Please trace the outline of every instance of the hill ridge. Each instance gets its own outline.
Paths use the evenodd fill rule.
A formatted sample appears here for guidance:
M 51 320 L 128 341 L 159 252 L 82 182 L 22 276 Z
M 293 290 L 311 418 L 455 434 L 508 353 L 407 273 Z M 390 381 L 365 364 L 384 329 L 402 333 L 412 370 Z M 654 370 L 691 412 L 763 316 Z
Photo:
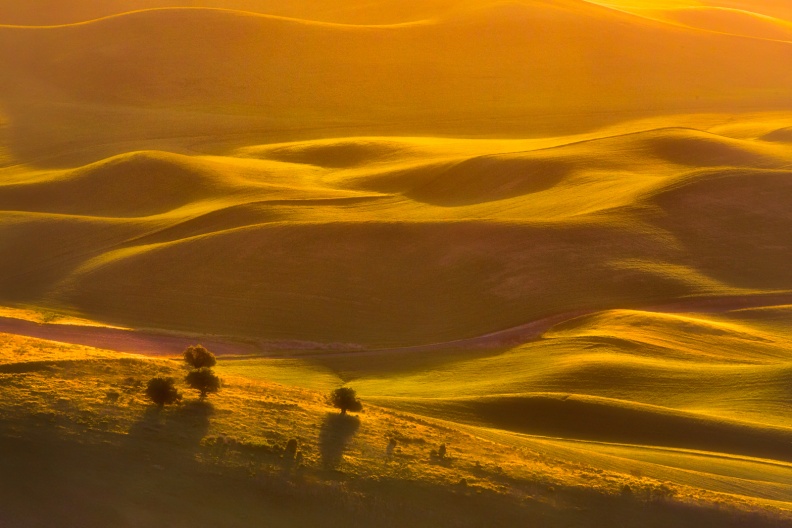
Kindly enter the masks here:
M 162 13 L 192 13 L 197 14 L 214 12 L 221 14 L 240 16 L 324 27 L 355 28 L 382 28 L 405 27 L 427 23 L 427 20 L 420 20 L 412 22 L 407 22 L 388 24 L 350 24 L 330 22 L 277 15 L 219 7 L 188 7 L 170 6 L 139 9 L 112 14 L 88 20 L 63 24 L 43 25 L 30 25 L 0 24 L 0 29 L 39 29 L 43 30 L 54 29 L 64 29 L 90 25 L 124 18 Z

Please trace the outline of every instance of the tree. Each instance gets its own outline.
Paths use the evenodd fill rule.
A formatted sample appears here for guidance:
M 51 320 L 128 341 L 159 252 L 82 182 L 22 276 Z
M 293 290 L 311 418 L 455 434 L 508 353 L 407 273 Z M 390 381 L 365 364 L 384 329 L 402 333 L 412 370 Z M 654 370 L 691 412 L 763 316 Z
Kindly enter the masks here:
M 175 403 L 181 400 L 182 396 L 176 388 L 174 379 L 169 377 L 156 377 L 149 380 L 145 391 L 147 396 L 154 403 L 161 408 L 165 405 Z
M 345 415 L 347 411 L 358 412 L 362 410 L 362 403 L 357 398 L 356 392 L 354 389 L 347 387 L 342 387 L 335 390 L 330 394 L 329 403 L 333 406 L 341 410 L 341 414 Z
M 200 398 L 203 399 L 210 393 L 214 393 L 219 390 L 221 383 L 220 379 L 209 367 L 202 367 L 191 371 L 186 376 L 185 380 L 190 388 L 200 391 Z
M 187 348 L 183 354 L 184 361 L 193 369 L 198 369 L 206 367 L 210 368 L 216 365 L 216 359 L 214 354 L 201 345 L 195 345 Z

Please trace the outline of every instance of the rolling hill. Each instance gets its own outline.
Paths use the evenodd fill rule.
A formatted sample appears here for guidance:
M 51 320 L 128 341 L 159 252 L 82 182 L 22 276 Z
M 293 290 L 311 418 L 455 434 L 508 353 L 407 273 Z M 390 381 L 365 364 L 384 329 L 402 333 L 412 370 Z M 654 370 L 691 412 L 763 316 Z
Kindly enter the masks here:
M 525 150 L 527 143 L 462 141 L 465 149 L 492 154 L 459 155 L 457 142 L 358 138 L 250 147 L 226 157 L 188 156 L 156 152 L 129 153 L 70 170 L 23 171 L 0 186 L 0 203 L 6 211 L 6 300 L 28 304 L 44 303 L 113 323 L 275 340 L 356 343 L 372 346 L 405 346 L 472 337 L 565 311 L 643 305 L 685 297 L 785 292 L 792 288 L 787 240 L 791 156 L 784 143 L 731 138 L 684 128 L 663 128 Z M 49 245 L 29 245 L 29 239 L 53 236 L 69 246 L 53 254 Z
M 213 8 L 157 8 L 56 27 L 0 26 L 0 65 L 7 74 L 0 86 L 0 98 L 12 132 L 10 146 L 22 160 L 52 158 L 65 153 L 83 163 L 112 155 L 150 147 L 155 137 L 160 148 L 195 149 L 196 142 L 243 146 L 255 142 L 380 134 L 511 137 L 566 135 L 637 117 L 696 112 L 789 109 L 785 94 L 792 81 L 786 69 L 773 67 L 790 61 L 790 44 L 682 28 L 576 0 L 557 2 L 480 3 L 409 23 L 378 26 L 344 25 Z
M 48 523 L 23 490 L 41 488 L 45 506 L 75 526 L 141 526 L 154 519 L 180 526 L 206 519 L 242 528 L 270 514 L 276 525 L 414 525 L 483 526 L 537 523 L 547 526 L 787 526 L 792 512 L 792 318 L 792 99 L 792 12 L 786 2 L 771 0 L 631 0 L 413 1 L 149 0 L 0 2 L 0 333 L 0 371 L 0 446 L 21 456 L 0 462 L 1 473 L 24 475 L 22 488 L 0 478 L 1 508 L 34 527 Z M 184 344 L 203 341 L 222 355 L 217 371 L 228 382 L 212 407 L 189 401 L 158 414 L 147 408 L 142 385 L 153 374 L 180 376 L 171 356 Z M 367 407 L 357 422 L 340 422 L 327 411 L 323 395 L 343 383 L 356 387 Z M 35 462 L 46 452 L 70 453 L 75 457 L 48 461 L 68 478 L 50 482 Z M 302 474 L 284 460 L 282 443 L 297 438 L 307 455 Z M 96 513 L 67 513 L 82 491 L 104 498 Z M 207 493 L 207 477 L 223 483 L 210 501 L 190 511 L 190 492 Z M 172 491 L 167 500 L 148 493 L 147 481 Z M 429 454 L 443 442 L 453 449 L 451 459 Z M 125 475 L 116 491 L 100 485 L 113 475 Z M 294 516 L 306 499 L 319 506 Z M 341 469 L 323 466 L 331 451 Z

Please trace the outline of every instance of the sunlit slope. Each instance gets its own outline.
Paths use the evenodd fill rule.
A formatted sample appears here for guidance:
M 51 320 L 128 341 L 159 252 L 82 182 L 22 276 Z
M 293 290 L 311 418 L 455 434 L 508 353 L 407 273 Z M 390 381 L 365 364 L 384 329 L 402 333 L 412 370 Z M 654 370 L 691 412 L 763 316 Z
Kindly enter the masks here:
M 643 16 L 662 16 L 663 12 L 671 13 L 686 9 L 701 10 L 702 14 L 709 11 L 714 14 L 714 19 L 725 17 L 736 21 L 738 17 L 733 17 L 727 13 L 717 13 L 716 10 L 723 10 L 740 11 L 746 14 L 761 15 L 786 21 L 792 21 L 792 6 L 784 0 L 594 0 L 595 3 L 614 8 L 621 9 Z M 738 30 L 738 34 L 744 34 L 739 30 L 740 26 L 729 25 L 728 28 Z M 742 20 L 749 25 L 746 29 L 750 29 L 752 22 L 748 19 Z
M 427 526 L 489 525 L 496 518 L 506 527 L 541 519 L 546 526 L 601 526 L 617 514 L 635 526 L 780 526 L 789 518 L 792 465 L 714 454 L 549 439 L 466 425 L 381 407 L 366 399 L 364 412 L 345 421 L 326 405 L 326 387 L 305 388 L 281 384 L 270 376 L 260 380 L 225 358 L 215 368 L 224 381 L 221 391 L 202 403 L 183 383 L 180 363 L 0 333 L 0 409 L 3 417 L 0 440 L 5 451 L 16 455 L 0 459 L 4 474 L 3 517 L 22 527 L 34 518 L 48 524 L 79 526 L 138 526 L 140 517 L 168 519 L 168 526 L 192 526 L 213 518 L 230 526 L 249 526 L 251 516 L 266 518 L 271 526 L 350 526 L 378 526 L 398 515 L 398 525 Z M 156 412 L 144 394 L 146 381 L 155 375 L 173 376 L 185 399 Z M 338 497 L 390 504 L 386 511 L 347 509 Z M 282 446 L 297 438 L 303 465 L 296 469 Z M 319 381 L 331 377 L 306 367 L 293 382 Z M 443 442 L 450 453 L 443 463 L 428 455 Z M 87 492 L 104 506 L 74 507 Z M 386 462 L 384 439 L 394 438 L 398 447 Z M 164 502 L 151 489 L 172 489 Z M 340 445 L 330 441 L 335 433 L 346 440 Z M 310 517 L 302 515 L 306 501 L 311 502 Z M 46 492 L 31 497 L 30 488 Z M 208 497 L 196 506 L 195 496 Z
M 508 135 L 517 137 L 553 129 L 560 131 L 590 129 L 626 115 L 721 109 L 786 109 L 785 95 L 792 84 L 792 72 L 775 66 L 792 62 L 792 44 L 749 39 L 671 26 L 580 1 L 483 4 L 409 24 L 372 27 L 338 25 L 215 9 L 163 9 L 129 13 L 82 24 L 45 28 L 0 27 L 0 64 L 6 73 L 0 82 L 0 101 L 11 122 L 17 156 L 51 157 L 67 148 L 71 152 L 119 142 L 144 148 L 146 139 L 183 137 L 185 143 L 206 141 L 199 136 L 247 132 L 271 140 L 328 135 L 363 133 Z
M 783 508 L 788 504 L 792 488 L 792 467 L 789 463 L 748 457 L 717 454 L 712 452 L 680 449 L 630 445 L 539 437 L 485 427 L 471 426 L 469 430 L 482 437 L 516 448 L 533 448 L 546 449 L 556 457 L 576 463 L 595 466 L 610 471 L 624 472 L 641 478 L 646 477 L 730 494 L 734 497 L 759 497 Z
M 494 351 L 411 372 L 390 373 L 387 358 L 378 366 L 371 362 L 361 365 L 327 356 L 321 363 L 337 372 L 374 398 L 402 408 L 479 425 L 548 436 L 704 450 L 789 460 L 788 445 L 792 435 L 788 389 L 792 368 L 789 336 L 741 319 L 617 310 L 571 320 L 545 333 L 539 341 L 503 351 Z
M 15 182 L 11 176 L 5 181 L 0 209 L 63 214 L 77 216 L 99 216 L 108 217 L 149 216 L 166 212 L 204 200 L 221 200 L 225 195 L 242 194 L 250 187 L 255 187 L 256 181 L 247 181 L 245 186 L 235 182 L 231 171 L 212 173 L 210 169 L 194 162 L 188 157 L 156 152 L 138 152 L 112 158 L 74 170 L 32 175 Z
M 447 423 L 468 424 L 471 434 L 519 448 L 536 448 L 558 459 L 738 495 L 788 502 L 792 483 L 789 447 L 792 436 L 788 388 L 792 373 L 788 306 L 733 311 L 719 316 L 696 313 L 666 313 L 631 310 L 611 310 L 571 319 L 550 329 L 538 341 L 499 348 L 465 349 L 453 345 L 429 352 L 405 350 L 307 356 L 291 359 L 244 359 L 225 362 L 221 369 L 233 375 L 284 382 L 322 391 L 344 381 L 378 404 L 441 419 Z
M 320 463 L 322 437 L 315 425 L 328 415 L 321 395 L 343 381 L 351 381 L 367 402 L 359 431 L 344 456 L 343 472 L 359 478 L 368 475 L 455 484 L 464 475 L 470 485 L 507 492 L 519 483 L 554 484 L 556 498 L 572 486 L 618 491 L 627 483 L 633 492 L 621 495 L 623 508 L 650 490 L 681 501 L 705 501 L 789 509 L 792 469 L 788 462 L 789 410 L 781 385 L 768 376 L 756 381 L 749 369 L 764 366 L 789 379 L 789 340 L 769 320 L 757 326 L 742 310 L 722 317 L 615 310 L 571 320 L 545 333 L 544 340 L 497 354 L 479 350 L 479 360 L 447 361 L 429 381 L 398 373 L 405 351 L 369 362 L 353 354 L 289 360 L 221 360 L 216 369 L 227 383 L 212 401 L 217 411 L 200 429 L 187 427 L 192 421 L 179 422 L 178 435 L 159 431 L 144 451 L 150 458 L 173 442 L 179 447 L 168 456 L 187 450 L 215 455 L 199 459 L 232 464 L 233 447 L 221 459 L 210 448 L 218 435 L 232 439 L 229 444 L 243 451 L 297 437 L 312 469 Z M 83 347 L 4 335 L 0 337 L 0 355 L 5 421 L 17 427 L 51 421 L 88 445 L 107 445 L 108 441 L 137 439 L 145 406 L 141 382 L 158 373 L 181 377 L 174 361 L 152 360 Z M 535 369 L 538 375 L 530 381 L 543 388 L 551 376 L 548 365 L 570 366 L 590 355 L 590 364 L 603 363 L 608 354 L 620 355 L 639 376 L 630 392 L 636 401 L 559 390 L 542 393 L 509 393 L 509 385 L 499 386 L 489 377 L 499 375 L 510 381 Z M 409 473 L 394 473 L 393 464 L 382 464 L 382 433 L 397 435 L 401 452 L 409 457 Z M 628 359 L 680 360 L 689 368 L 663 380 L 655 373 L 640 375 L 641 364 Z M 590 381 L 601 392 L 624 390 L 626 377 L 603 368 Z M 441 441 L 449 444 L 454 463 L 446 465 L 427 464 L 427 452 Z M 561 376 L 554 386 L 581 391 L 583 375 Z M 194 405 L 188 393 L 185 407 L 176 407 L 168 420 Z M 731 354 L 740 348 L 749 352 L 744 359 Z M 757 460 L 744 456 L 752 454 L 781 460 Z M 641 402 L 665 397 L 662 405 Z M 705 380 L 715 382 L 713 390 L 704 390 Z M 109 457 L 123 467 L 124 456 Z M 684 405 L 698 396 L 700 406 Z M 785 307 L 756 310 L 784 312 Z M 555 342 L 552 350 L 542 342 Z M 673 382 L 686 388 L 676 391 Z M 431 416 L 422 418 L 405 411 Z
M 734 139 L 690 129 L 658 129 L 536 149 L 533 141 L 468 141 L 397 138 L 355 138 L 248 147 L 225 157 L 188 156 L 149 151 L 126 154 L 71 170 L 6 169 L 1 189 L 4 301 L 57 306 L 106 322 L 263 338 L 385 345 L 414 345 L 477 336 L 562 312 L 645 305 L 692 295 L 730 295 L 792 290 L 789 243 L 792 156 L 784 142 Z
M 650 16 L 657 19 L 683 25 L 689 27 L 727 34 L 764 39 L 787 41 L 792 40 L 792 21 L 743 10 L 717 7 L 686 7 L 684 8 L 641 12 L 646 16 Z

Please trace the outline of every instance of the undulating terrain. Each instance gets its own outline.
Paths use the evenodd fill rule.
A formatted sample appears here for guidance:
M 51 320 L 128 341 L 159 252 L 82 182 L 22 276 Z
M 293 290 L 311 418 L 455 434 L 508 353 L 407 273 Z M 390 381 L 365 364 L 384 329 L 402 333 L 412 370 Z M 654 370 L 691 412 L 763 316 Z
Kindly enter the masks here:
M 0 333 L 0 475 L 0 526 L 156 526 L 451 526 L 792 526 L 792 67 L 792 4 L 784 0 L 517 0 L 349 0 L 71 0 L 0 0 Z M 205 403 L 186 392 L 183 403 L 158 412 L 144 399 L 144 383 L 157 373 L 181 379 L 180 350 L 201 341 L 217 353 L 224 388 Z M 325 404 L 324 395 L 345 383 L 356 389 L 366 408 L 355 418 L 340 417 Z M 295 462 L 283 449 L 294 437 L 304 458 Z M 448 458 L 429 454 L 446 443 Z

